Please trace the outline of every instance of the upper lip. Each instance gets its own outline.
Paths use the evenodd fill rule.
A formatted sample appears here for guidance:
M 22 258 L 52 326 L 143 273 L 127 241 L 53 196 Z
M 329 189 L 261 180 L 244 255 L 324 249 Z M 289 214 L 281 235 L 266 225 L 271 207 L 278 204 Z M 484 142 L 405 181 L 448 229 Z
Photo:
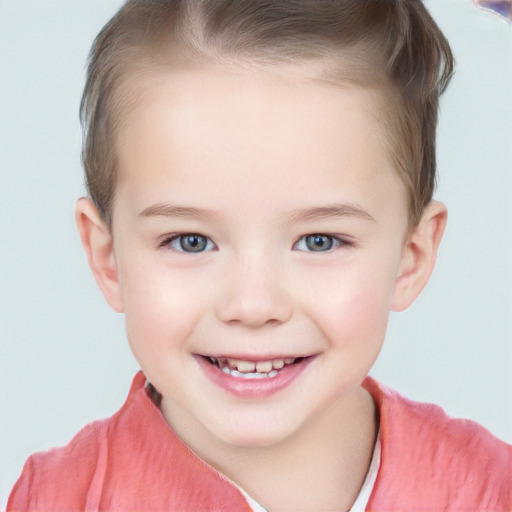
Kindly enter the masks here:
M 259 355 L 251 354 L 229 353 L 213 354 L 201 353 L 197 355 L 205 357 L 216 359 L 233 359 L 237 360 L 254 362 L 269 361 L 275 360 L 282 359 L 294 358 L 295 359 L 311 357 L 316 354 L 286 354 L 282 353 L 276 354 L 257 354 Z

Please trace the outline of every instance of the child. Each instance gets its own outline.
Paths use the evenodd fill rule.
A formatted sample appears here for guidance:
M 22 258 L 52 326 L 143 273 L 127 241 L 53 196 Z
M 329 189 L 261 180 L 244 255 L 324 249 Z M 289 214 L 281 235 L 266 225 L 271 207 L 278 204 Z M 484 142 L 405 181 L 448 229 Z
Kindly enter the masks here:
M 472 422 L 449 419 L 438 407 L 411 402 L 366 377 L 383 343 L 389 311 L 401 311 L 411 304 L 429 279 L 446 220 L 446 208 L 432 199 L 435 177 L 435 131 L 438 97 L 451 76 L 452 60 L 448 45 L 419 0 L 191 1 L 129 0 L 99 36 L 93 49 L 82 109 L 85 136 L 83 156 L 91 198 L 77 201 L 76 221 L 95 279 L 112 308 L 125 314 L 128 339 L 142 370 L 134 379 L 127 402 L 113 418 L 88 425 L 66 447 L 30 457 L 10 497 L 7 510 L 460 510 L 512 511 L 512 449 Z

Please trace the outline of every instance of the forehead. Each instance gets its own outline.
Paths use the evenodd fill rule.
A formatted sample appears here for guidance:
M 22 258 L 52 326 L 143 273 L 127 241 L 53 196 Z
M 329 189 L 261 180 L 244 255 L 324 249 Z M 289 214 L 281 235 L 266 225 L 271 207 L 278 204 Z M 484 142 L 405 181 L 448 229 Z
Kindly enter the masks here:
M 401 202 L 403 193 L 387 148 L 385 135 L 378 119 L 381 97 L 372 90 L 348 85 L 341 86 L 310 78 L 297 72 L 287 73 L 217 69 L 188 69 L 178 72 L 155 72 L 126 84 L 135 100 L 123 115 L 116 144 L 119 165 L 118 190 L 137 190 L 135 201 L 150 201 L 149 196 L 172 194 L 181 187 L 189 187 L 192 201 L 199 186 L 211 191 L 211 199 L 222 182 L 222 194 L 259 196 L 273 205 L 277 199 L 273 195 L 277 179 L 286 191 L 288 200 L 320 197 L 324 202 L 346 190 L 358 201 L 378 195 L 377 181 L 388 181 L 394 185 Z

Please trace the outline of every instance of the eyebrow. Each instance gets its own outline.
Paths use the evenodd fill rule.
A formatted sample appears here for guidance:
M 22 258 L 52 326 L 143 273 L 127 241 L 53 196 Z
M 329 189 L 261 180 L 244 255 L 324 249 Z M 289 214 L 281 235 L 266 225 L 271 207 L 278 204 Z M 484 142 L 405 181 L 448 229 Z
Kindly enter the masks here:
M 325 219 L 335 217 L 354 217 L 369 221 L 376 222 L 374 217 L 365 209 L 355 204 L 349 203 L 339 203 L 320 207 L 316 207 L 303 210 L 295 210 L 286 215 L 289 222 L 307 222 Z
M 369 221 L 376 222 L 373 216 L 363 208 L 357 205 L 350 203 L 339 203 L 330 205 L 305 209 L 294 210 L 284 215 L 288 223 L 304 222 L 308 222 L 335 217 L 354 217 Z M 183 206 L 179 206 L 166 203 L 159 203 L 150 206 L 143 210 L 138 217 L 170 217 L 200 219 L 218 217 L 218 214 L 212 210 Z
M 206 209 L 202 209 L 193 207 L 179 206 L 166 203 L 159 203 L 150 206 L 143 210 L 139 215 L 139 217 L 170 217 L 187 218 L 198 219 L 216 217 L 218 216 L 216 212 Z

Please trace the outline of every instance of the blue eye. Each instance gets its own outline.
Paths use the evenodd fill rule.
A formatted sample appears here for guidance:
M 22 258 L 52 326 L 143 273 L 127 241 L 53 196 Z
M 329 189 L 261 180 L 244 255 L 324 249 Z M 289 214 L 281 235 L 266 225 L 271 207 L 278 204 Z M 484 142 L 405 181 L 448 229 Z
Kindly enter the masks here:
M 176 250 L 181 252 L 196 253 L 213 250 L 215 247 L 214 243 L 208 238 L 200 234 L 188 233 L 187 234 L 177 235 L 164 241 L 162 245 L 171 247 Z
M 319 234 L 311 234 L 303 237 L 299 240 L 295 246 L 295 250 L 314 252 L 325 252 L 339 247 L 345 244 L 340 239 L 331 235 Z

